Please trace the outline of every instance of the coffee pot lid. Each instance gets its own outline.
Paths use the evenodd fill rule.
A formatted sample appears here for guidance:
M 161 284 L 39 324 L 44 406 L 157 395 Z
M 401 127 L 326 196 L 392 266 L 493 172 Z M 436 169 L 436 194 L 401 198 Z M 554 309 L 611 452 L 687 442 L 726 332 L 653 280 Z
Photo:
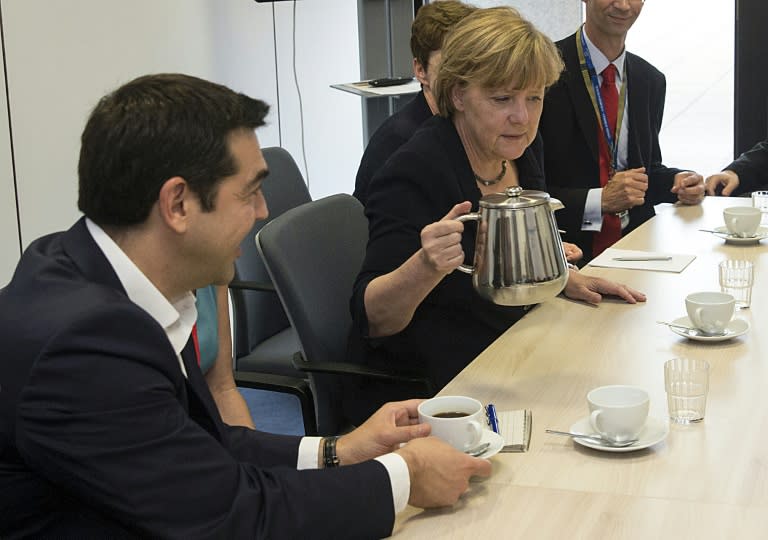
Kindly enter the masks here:
M 549 203 L 550 197 L 548 193 L 542 191 L 532 190 L 525 190 L 518 186 L 506 188 L 504 192 L 489 194 L 482 197 L 479 202 L 479 206 L 487 208 L 521 208 L 537 206 Z

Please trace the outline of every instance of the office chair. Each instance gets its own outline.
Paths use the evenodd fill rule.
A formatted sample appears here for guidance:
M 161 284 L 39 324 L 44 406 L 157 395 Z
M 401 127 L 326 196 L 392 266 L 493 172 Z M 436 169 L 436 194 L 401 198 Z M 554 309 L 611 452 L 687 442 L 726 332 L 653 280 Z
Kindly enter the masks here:
M 256 243 L 290 321 L 299 336 L 302 351 L 293 358 L 296 367 L 308 373 L 315 402 L 318 433 L 322 436 L 341 433 L 351 426 L 345 424 L 341 401 L 343 377 L 360 376 L 389 382 L 415 384 L 433 394 L 432 389 L 424 378 L 380 370 L 346 362 L 347 342 L 352 323 L 349 307 L 351 292 L 365 254 L 368 235 L 368 225 L 361 203 L 351 195 L 339 194 L 301 205 L 274 219 L 259 232 Z
M 293 354 L 299 350 L 299 341 L 287 318 L 255 244 L 255 236 L 268 222 L 289 209 L 310 201 L 311 197 L 300 171 L 288 151 L 278 147 L 270 147 L 263 150 L 270 174 L 261 186 L 268 205 L 269 215 L 267 219 L 257 223 L 241 244 L 241 255 L 235 262 L 236 279 L 229 286 L 233 304 L 235 364 L 238 371 L 255 371 L 307 378 L 304 374 L 294 368 L 291 361 Z
M 312 200 L 301 173 L 292 157 L 285 149 L 278 147 L 263 148 L 263 154 L 271 174 L 263 181 L 262 188 L 269 210 L 268 218 L 255 224 L 241 244 L 241 256 L 235 261 L 235 278 L 229 285 L 233 311 L 232 317 L 236 383 L 239 387 L 254 388 L 292 393 L 299 399 L 306 435 L 316 433 L 314 404 L 306 374 L 293 366 L 292 357 L 300 348 L 298 338 L 287 318 L 257 249 L 254 238 L 264 225 L 287 210 Z

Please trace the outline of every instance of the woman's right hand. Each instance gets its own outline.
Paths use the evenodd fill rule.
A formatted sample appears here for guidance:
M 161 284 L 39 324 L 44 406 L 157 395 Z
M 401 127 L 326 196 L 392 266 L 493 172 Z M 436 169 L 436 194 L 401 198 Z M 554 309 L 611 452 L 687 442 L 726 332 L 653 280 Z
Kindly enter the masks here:
M 440 221 L 429 224 L 421 230 L 422 260 L 433 270 L 440 273 L 447 274 L 451 272 L 464 262 L 464 254 L 461 242 L 464 226 L 462 222 L 456 221 L 456 218 L 471 211 L 471 204 L 468 200 L 454 206 Z
M 455 220 L 458 216 L 468 213 L 471 208 L 471 202 L 464 202 L 454 206 L 440 221 L 428 225 L 423 228 L 420 236 L 422 247 L 397 268 L 389 273 L 378 276 L 367 285 L 364 295 L 369 337 L 383 337 L 393 335 L 403 330 L 410 322 L 415 311 L 424 299 L 445 276 L 457 268 L 465 260 L 461 242 L 463 223 Z

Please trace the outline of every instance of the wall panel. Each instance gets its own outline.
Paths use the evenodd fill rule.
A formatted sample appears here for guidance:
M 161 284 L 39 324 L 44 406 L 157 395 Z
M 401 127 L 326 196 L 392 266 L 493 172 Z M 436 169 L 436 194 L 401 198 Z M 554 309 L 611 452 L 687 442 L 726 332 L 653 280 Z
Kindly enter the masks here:
M 10 279 L 17 260 L 20 254 L 19 236 L 17 219 L 16 200 L 13 176 L 10 135 L 8 119 L 8 106 L 4 84 L 0 84 L 0 287 L 4 286 Z M 0 56 L 0 69 L 4 68 L 4 62 Z

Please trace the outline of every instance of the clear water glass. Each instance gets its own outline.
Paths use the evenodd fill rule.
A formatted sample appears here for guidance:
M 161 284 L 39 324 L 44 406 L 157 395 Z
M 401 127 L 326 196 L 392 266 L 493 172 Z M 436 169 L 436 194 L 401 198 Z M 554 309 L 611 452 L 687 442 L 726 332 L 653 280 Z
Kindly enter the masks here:
M 709 381 L 709 364 L 706 360 L 683 358 L 676 358 L 665 362 L 665 386 L 667 394 L 670 421 L 680 424 L 694 423 L 703 420 L 705 412 Z
M 719 281 L 722 292 L 732 295 L 735 299 L 737 308 L 748 308 L 751 304 L 751 294 L 754 281 L 754 266 L 752 262 L 744 260 L 726 260 L 719 263 Z

